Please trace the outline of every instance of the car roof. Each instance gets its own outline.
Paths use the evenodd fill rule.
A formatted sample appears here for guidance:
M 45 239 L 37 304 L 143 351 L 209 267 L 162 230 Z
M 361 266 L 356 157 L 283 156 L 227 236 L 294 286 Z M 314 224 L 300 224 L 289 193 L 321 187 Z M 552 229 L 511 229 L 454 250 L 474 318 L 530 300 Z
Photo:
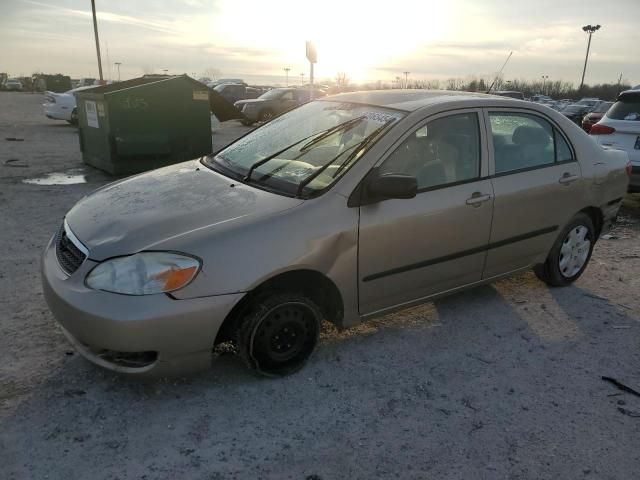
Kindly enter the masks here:
M 520 106 L 522 101 L 520 100 L 474 92 L 450 91 L 447 90 L 394 89 L 390 90 L 376 90 L 345 93 L 324 97 L 321 101 L 335 101 L 364 104 L 407 111 L 414 111 L 427 106 L 442 102 L 478 99 L 499 99 L 503 101 L 510 101 L 517 102 Z

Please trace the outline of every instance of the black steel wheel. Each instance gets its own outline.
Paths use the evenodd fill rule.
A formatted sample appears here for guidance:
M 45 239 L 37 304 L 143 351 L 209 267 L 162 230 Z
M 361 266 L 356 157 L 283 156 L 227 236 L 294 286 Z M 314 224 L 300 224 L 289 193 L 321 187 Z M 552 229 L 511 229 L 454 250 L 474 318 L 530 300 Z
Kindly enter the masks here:
M 297 371 L 303 367 L 317 344 L 322 316 L 320 310 L 313 301 L 303 295 L 286 293 L 262 297 L 255 301 L 247 314 L 242 320 L 237 332 L 237 340 L 238 350 L 245 363 L 252 369 L 263 375 L 272 377 L 288 375 Z

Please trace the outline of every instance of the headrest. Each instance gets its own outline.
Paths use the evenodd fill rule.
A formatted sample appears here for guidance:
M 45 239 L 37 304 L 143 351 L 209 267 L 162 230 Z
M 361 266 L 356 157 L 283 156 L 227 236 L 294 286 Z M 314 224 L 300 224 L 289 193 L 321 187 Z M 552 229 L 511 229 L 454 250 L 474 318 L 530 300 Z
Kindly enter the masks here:
M 545 146 L 549 143 L 550 139 L 549 133 L 541 127 L 524 126 L 517 127 L 512 136 L 512 141 L 514 144 L 525 145 Z

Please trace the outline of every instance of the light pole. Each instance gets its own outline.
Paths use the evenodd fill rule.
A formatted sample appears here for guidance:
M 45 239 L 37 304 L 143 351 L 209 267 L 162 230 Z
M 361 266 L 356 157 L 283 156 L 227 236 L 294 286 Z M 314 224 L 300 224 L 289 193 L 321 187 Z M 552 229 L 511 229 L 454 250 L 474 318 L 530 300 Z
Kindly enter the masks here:
M 589 34 L 588 40 L 588 44 L 586 53 L 585 60 L 579 92 L 581 92 L 583 87 L 587 64 L 589 53 L 592 34 L 601 28 L 601 25 L 597 25 L 593 26 L 591 25 L 587 25 L 582 27 L 583 31 Z
M 117 66 L 118 76 L 118 82 L 120 82 L 120 65 L 123 63 L 119 62 L 115 62 L 113 63 Z
M 99 77 L 101 85 L 103 82 L 103 75 L 101 61 L 100 47 L 99 40 L 97 24 L 95 4 L 95 0 L 91 0 L 94 31 L 96 47 L 99 72 Z
M 304 80 L 305 74 L 303 71 L 301 74 L 300 72 L 301 81 L 301 85 L 305 84 L 304 83 Z
M 408 88 L 408 74 L 411 72 L 407 71 L 404 71 L 405 79 L 404 87 L 405 89 Z
M 288 67 L 285 67 L 283 70 L 285 71 L 286 77 L 286 85 L 288 88 L 288 79 L 289 71 L 292 70 Z
M 550 77 L 547 75 L 542 75 L 542 77 L 541 77 L 543 81 L 542 88 L 542 93 L 545 94 L 546 94 L 545 88 L 546 80 Z

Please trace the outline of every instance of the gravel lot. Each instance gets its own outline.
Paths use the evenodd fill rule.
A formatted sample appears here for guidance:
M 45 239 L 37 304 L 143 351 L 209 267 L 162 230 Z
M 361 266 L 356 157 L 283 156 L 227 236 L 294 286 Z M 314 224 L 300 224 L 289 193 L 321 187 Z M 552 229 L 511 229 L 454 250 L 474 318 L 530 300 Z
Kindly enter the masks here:
M 82 165 L 75 128 L 44 118 L 41 111 L 42 95 L 0 92 L 0 455 L 0 479 L 221 479 L 225 478 L 306 479 L 381 478 L 450 479 L 637 479 L 640 466 L 640 399 L 601 380 L 604 374 L 640 390 L 640 196 L 629 196 L 612 238 L 599 241 L 586 274 L 572 287 L 551 290 L 529 273 L 382 318 L 343 333 L 326 326 L 319 349 L 303 372 L 280 380 L 265 380 L 251 375 L 234 355 L 220 355 L 209 372 L 186 378 L 142 383 L 96 368 L 75 354 L 56 327 L 40 292 L 39 254 L 69 208 L 83 196 L 113 178 Z M 86 175 L 87 183 L 48 186 L 22 182 L 54 172 Z M 234 122 L 213 135 L 217 144 L 223 145 L 247 129 Z

